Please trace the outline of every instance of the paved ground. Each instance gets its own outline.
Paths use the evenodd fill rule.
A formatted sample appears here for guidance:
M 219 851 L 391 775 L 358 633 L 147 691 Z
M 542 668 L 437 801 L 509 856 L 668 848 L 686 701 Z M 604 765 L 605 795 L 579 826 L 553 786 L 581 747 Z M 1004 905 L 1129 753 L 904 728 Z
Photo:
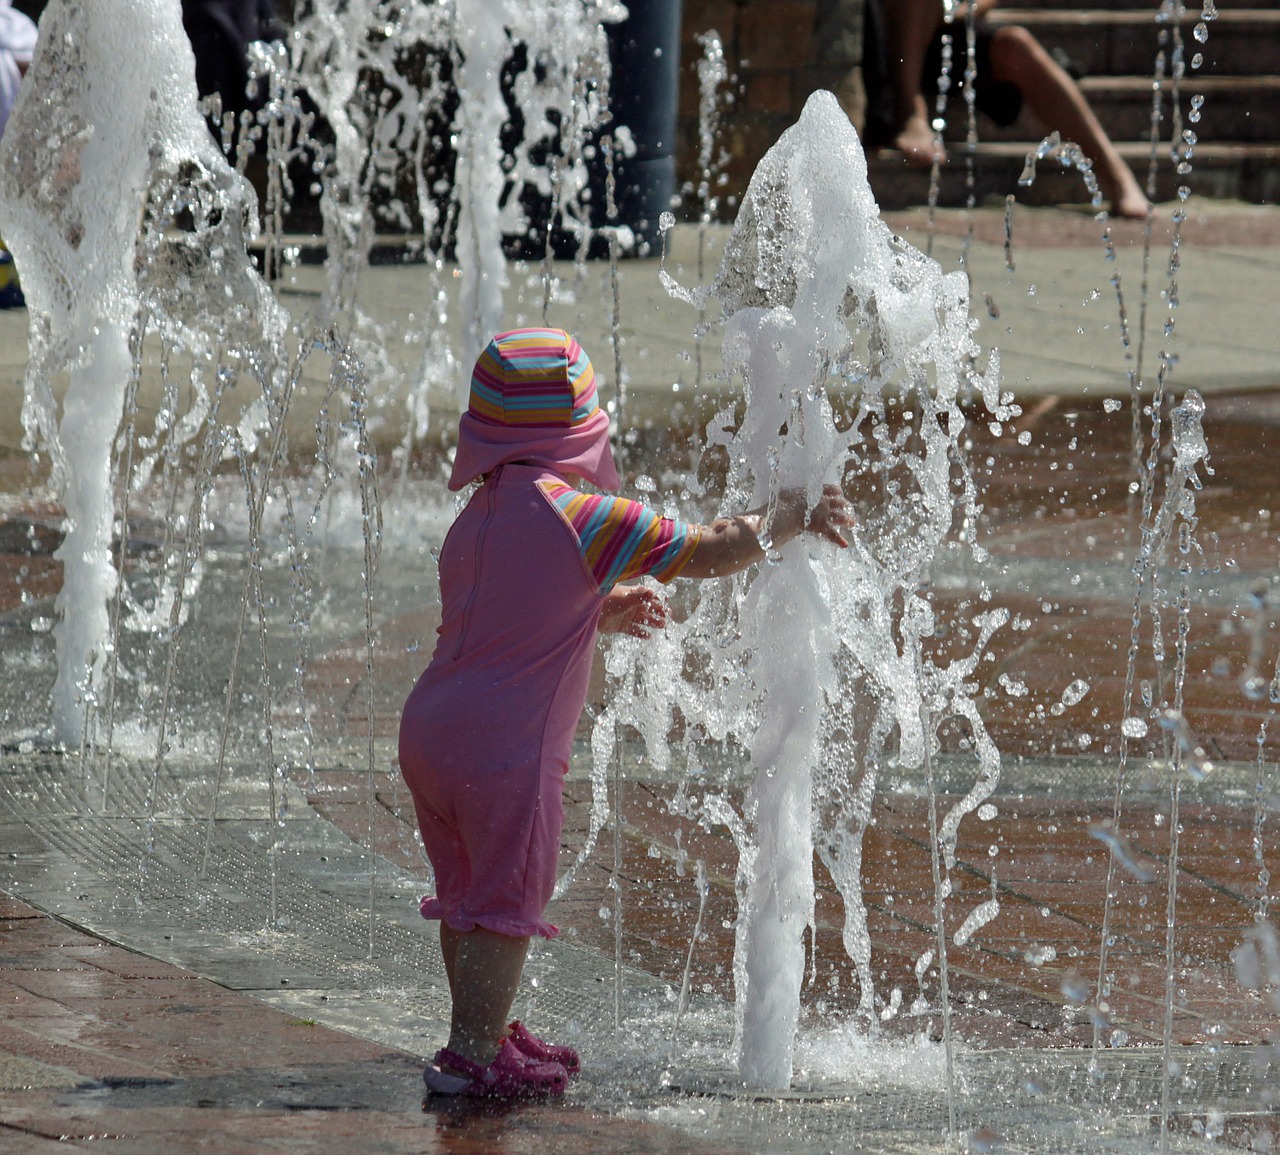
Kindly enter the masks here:
M 938 1149 L 948 1117 L 942 1086 L 936 965 L 915 968 L 930 944 L 933 895 L 923 801 L 910 784 L 886 784 L 869 838 L 865 892 L 885 1014 L 874 1046 L 824 1032 L 855 996 L 839 946 L 840 900 L 821 874 L 815 976 L 805 993 L 806 1052 L 794 1095 L 756 1101 L 723 1084 L 734 909 L 732 843 L 672 818 L 664 804 L 672 785 L 638 769 L 628 777 L 622 842 L 624 1032 L 614 1032 L 613 842 L 600 846 L 556 911 L 566 941 L 535 959 L 526 1010 L 584 1045 L 593 1071 L 565 1105 L 508 1112 L 423 1111 L 417 1070 L 438 1041 L 445 1009 L 435 948 L 411 914 L 424 878 L 389 744 L 398 705 L 431 643 L 430 584 L 404 575 L 431 566 L 424 543 L 397 543 L 389 528 L 376 635 L 371 744 L 365 645 L 352 576 L 333 562 L 331 618 L 317 621 L 306 689 L 314 709 L 314 771 L 289 781 L 286 852 L 272 856 L 262 759 L 230 766 L 207 873 L 199 869 L 208 826 L 178 815 L 208 813 L 210 751 L 182 749 L 158 771 L 131 734 L 115 767 L 15 746 L 0 776 L 0 889 L 9 893 L 0 941 L 0 1148 L 32 1152 L 67 1143 L 131 1152 L 203 1144 L 223 1150 L 552 1151 Z M 1025 413 L 1012 430 L 972 425 L 970 454 L 983 496 L 988 566 L 946 565 L 935 576 L 935 605 L 958 645 L 981 586 L 1017 620 L 982 673 L 987 721 L 1007 764 L 993 814 L 962 826 L 954 908 L 997 895 L 1002 915 L 949 957 L 960 1084 L 950 1102 L 972 1150 L 1149 1150 L 1163 1090 L 1157 1047 L 1165 1017 L 1170 788 L 1154 734 L 1122 793 L 1127 866 L 1119 872 L 1110 956 L 1116 985 L 1106 1008 L 1093 1005 L 1108 848 L 1096 835 L 1113 810 L 1124 661 L 1132 621 L 1130 456 L 1128 390 L 1111 274 L 1118 267 L 1128 302 L 1141 275 L 1139 226 L 1117 225 L 1118 264 L 1104 261 L 1094 221 L 1077 213 L 1029 210 L 1015 218 L 1012 274 L 1007 271 L 1003 214 L 979 212 L 967 254 L 986 343 L 997 343 Z M 1259 610 L 1250 593 L 1280 574 L 1274 483 L 1280 408 L 1275 309 L 1280 212 L 1213 204 L 1193 209 L 1181 258 L 1175 387 L 1206 391 L 1213 474 L 1200 492 L 1186 711 L 1220 770 L 1181 791 L 1172 1027 L 1181 1069 L 1171 1088 L 1175 1147 L 1201 1146 L 1206 1125 L 1236 1147 L 1264 1143 L 1274 1129 L 1274 1005 L 1239 984 L 1231 956 L 1271 898 L 1268 866 L 1276 861 L 1274 705 L 1241 692 L 1259 635 L 1268 676 L 1276 654 L 1275 596 Z M 13 392 L 0 406 L 6 502 L 0 532 L 0 703 L 10 733 L 38 717 L 49 665 L 47 619 L 58 583 L 58 522 L 19 443 Z M 635 421 L 688 431 L 692 417 L 675 409 L 690 379 L 689 315 L 661 294 L 652 262 L 623 266 L 623 319 Z M 205 577 L 214 611 L 199 621 L 203 664 L 217 698 L 240 581 L 233 556 Z M 394 268 L 370 272 L 362 302 L 388 333 L 421 285 L 421 270 Z M 0 388 L 13 390 L 25 356 L 21 314 L 0 314 Z M 585 749 L 570 783 L 566 857 L 581 843 L 591 803 Z M 967 218 L 943 214 L 933 251 L 950 263 L 964 251 Z M 943 731 L 943 774 L 963 783 L 966 733 Z M 688 954 L 700 903 L 692 872 L 672 868 L 679 858 L 707 864 L 703 935 Z M 672 1005 L 689 959 L 694 1031 L 676 1030 Z M 575 286 L 579 310 L 595 312 L 594 348 L 606 348 L 594 280 Z M 673 268 L 688 280 L 695 236 L 681 234 Z M 919 244 L 928 223 L 917 211 L 892 222 Z M 383 493 L 388 510 L 420 493 L 409 480 Z M 1158 696 L 1168 672 L 1148 662 L 1138 672 Z M 1082 701 L 1062 706 L 1062 691 L 1077 677 L 1090 683 Z M 1096 1079 L 1087 1074 L 1096 1021 L 1104 1046 Z M 1162 223 L 1153 268 L 1169 260 Z M 292 299 L 312 290 L 302 269 Z M 1152 303 L 1157 336 L 1168 309 Z M 274 904 L 284 930 L 266 930 Z
M 1163 349 L 1178 358 L 1177 380 L 1207 393 L 1250 390 L 1276 384 L 1280 340 L 1274 317 L 1280 209 L 1192 199 L 1181 234 L 1175 310 L 1162 300 L 1170 257 L 1173 206 L 1162 206 L 1147 244 L 1142 222 L 1111 222 L 1112 259 L 1108 259 L 1100 225 L 1086 212 L 1019 207 L 1013 218 L 1011 247 L 1006 248 L 1003 210 L 939 211 L 931 232 L 924 208 L 886 215 L 889 225 L 951 269 L 963 260 L 970 273 L 979 344 L 1000 347 L 1003 386 L 1029 405 L 1041 397 L 1127 398 L 1129 370 L 1136 370 L 1150 393 Z M 619 335 L 628 391 L 627 423 L 640 429 L 690 425 L 708 415 L 723 394 L 715 333 L 699 346 L 692 336 L 699 316 L 691 306 L 671 299 L 659 281 L 656 260 L 624 262 L 619 286 Z M 428 302 L 439 293 L 453 318 L 460 281 L 447 270 L 434 280 L 427 266 L 392 264 L 366 272 L 359 289 L 360 332 L 377 352 L 368 365 L 376 380 L 374 433 L 386 450 L 398 441 L 405 422 L 404 404 L 437 335 Z M 606 398 L 615 392 L 609 316 L 612 294 L 607 263 L 596 262 L 581 271 L 559 262 L 549 320 L 576 333 L 593 356 Z M 18 416 L 26 354 L 25 314 L 0 310 L 0 412 Z M 697 229 L 683 226 L 673 234 L 668 269 L 683 285 L 696 285 L 700 246 L 709 280 L 729 231 L 714 225 L 700 242 Z M 537 263 L 512 265 L 505 297 L 509 324 L 541 323 L 545 285 Z M 291 408 L 295 443 L 313 442 L 315 420 L 328 384 L 328 362 L 316 357 L 304 364 L 303 381 Z M 321 267 L 304 265 L 287 274 L 281 299 L 296 317 L 314 308 L 325 279 Z M 18 422 L 0 422 L 0 442 L 11 470 L 25 468 Z M 144 414 L 156 411 L 162 394 L 160 373 L 144 372 L 139 406 Z M 432 387 L 431 404 L 442 413 L 457 406 L 445 390 Z M 1128 358 L 1122 341 L 1118 305 L 1123 301 L 1131 333 Z M 189 363 L 174 356 L 170 377 L 180 384 Z M 1151 300 L 1145 313 L 1138 305 L 1145 280 Z M 694 391 L 695 365 L 703 366 L 703 388 Z M 1175 323 L 1169 340 L 1160 335 L 1170 315 Z M 1137 359 L 1143 330 L 1148 336 L 1143 360 Z
M 266 1009 L 259 1000 L 84 933 L 21 902 L 0 898 L 3 962 L 0 972 L 0 1146 L 11 1155 L 33 1155 L 67 1149 L 143 1153 L 186 1149 L 224 1152 L 329 1151 L 464 1153 L 602 1152 L 731 1151 L 650 1123 L 639 1123 L 570 1103 L 509 1109 L 446 1104 L 424 1098 L 418 1058 L 317 1024 L 315 1020 Z

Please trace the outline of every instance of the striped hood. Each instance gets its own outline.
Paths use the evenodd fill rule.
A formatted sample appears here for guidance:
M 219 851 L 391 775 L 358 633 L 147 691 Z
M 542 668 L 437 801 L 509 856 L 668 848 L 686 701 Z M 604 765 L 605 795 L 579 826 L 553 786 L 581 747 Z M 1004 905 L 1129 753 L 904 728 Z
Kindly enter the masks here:
M 598 403 L 594 369 L 579 343 L 561 329 L 530 328 L 509 331 L 493 337 L 478 359 L 472 373 L 468 409 L 460 420 L 458 447 L 448 488 L 457 490 L 505 462 L 522 461 L 581 476 L 600 488 L 614 490 L 621 486 L 608 442 L 609 420 Z

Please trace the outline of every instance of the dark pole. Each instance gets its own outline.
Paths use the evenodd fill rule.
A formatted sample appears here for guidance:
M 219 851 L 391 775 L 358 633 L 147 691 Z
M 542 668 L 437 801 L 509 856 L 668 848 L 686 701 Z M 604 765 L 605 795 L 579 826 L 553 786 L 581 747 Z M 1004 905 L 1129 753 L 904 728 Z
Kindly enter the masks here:
M 676 189 L 676 134 L 679 87 L 678 75 L 681 22 L 681 0 L 630 0 L 628 19 L 608 29 L 613 72 L 610 99 L 614 125 L 629 128 L 636 148 L 635 156 L 616 156 L 618 222 L 630 226 L 642 247 L 657 245 L 660 214 L 669 209 Z M 592 219 L 604 225 L 602 196 Z

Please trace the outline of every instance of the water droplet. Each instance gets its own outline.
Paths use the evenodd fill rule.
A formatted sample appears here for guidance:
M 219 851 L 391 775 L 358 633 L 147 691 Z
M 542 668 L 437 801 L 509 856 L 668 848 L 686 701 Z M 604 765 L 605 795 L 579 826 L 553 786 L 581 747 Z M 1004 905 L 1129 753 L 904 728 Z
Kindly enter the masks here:
M 1062 993 L 1069 1002 L 1080 1004 L 1085 1003 L 1089 997 L 1089 989 L 1085 981 L 1079 973 L 1072 971 L 1063 976 L 1061 987 Z
M 1077 704 L 1089 693 L 1090 687 L 1089 683 L 1083 679 L 1077 678 L 1067 686 L 1062 695 L 1061 701 L 1064 706 L 1069 708 Z
M 1131 716 L 1123 720 L 1121 724 L 1121 732 L 1126 738 L 1137 739 L 1145 737 L 1148 732 L 1148 724 L 1140 718 Z

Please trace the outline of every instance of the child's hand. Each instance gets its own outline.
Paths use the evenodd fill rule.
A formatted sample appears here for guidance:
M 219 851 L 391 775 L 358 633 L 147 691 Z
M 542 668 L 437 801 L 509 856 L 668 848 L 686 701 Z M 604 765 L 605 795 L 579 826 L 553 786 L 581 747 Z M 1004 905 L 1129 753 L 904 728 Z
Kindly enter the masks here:
M 811 511 L 805 532 L 816 534 L 832 542 L 841 548 L 847 548 L 848 542 L 838 527 L 853 526 L 856 522 L 839 487 L 835 485 L 825 485 L 822 497 Z
M 765 510 L 758 509 L 740 515 L 719 518 L 709 526 L 698 527 L 699 539 L 681 575 L 696 578 L 717 577 L 737 572 L 763 559 L 766 554 L 759 541 Z M 844 549 L 849 544 L 839 527 L 854 526 L 856 522 L 839 487 L 825 484 L 822 496 L 810 511 L 806 489 L 797 487 L 780 490 L 771 528 L 772 547 L 780 547 L 804 532 L 813 533 Z
M 621 585 L 613 588 L 606 596 L 598 627 L 600 633 L 619 633 L 638 638 L 649 638 L 653 629 L 664 629 L 667 619 L 666 604 L 660 595 L 648 587 L 639 585 Z

